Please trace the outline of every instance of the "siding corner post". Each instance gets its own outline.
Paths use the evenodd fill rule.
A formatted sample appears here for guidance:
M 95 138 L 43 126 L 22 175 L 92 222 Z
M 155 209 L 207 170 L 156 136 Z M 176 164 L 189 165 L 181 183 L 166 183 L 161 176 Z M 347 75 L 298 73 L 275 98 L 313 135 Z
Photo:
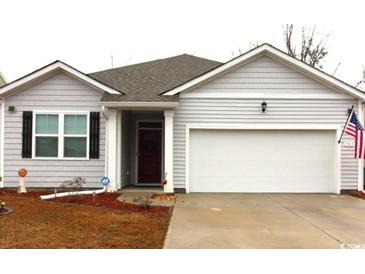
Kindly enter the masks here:
M 118 153 L 117 149 L 118 145 L 117 143 L 118 131 L 118 114 L 117 110 L 110 109 L 108 110 L 107 131 L 108 144 L 107 149 L 107 175 L 110 180 L 110 182 L 107 188 L 107 192 L 113 192 L 117 191 L 118 185 L 117 179 L 118 171 Z
M 122 160 L 122 142 L 125 140 L 122 140 L 123 136 L 122 127 L 122 115 L 123 115 L 122 111 L 118 111 L 117 114 L 117 182 L 116 180 L 117 188 L 120 189 L 121 189 L 123 183 L 122 180 L 122 168 L 121 164 Z
M 165 124 L 164 133 L 164 164 L 165 180 L 166 178 L 168 184 L 164 185 L 164 192 L 167 193 L 173 193 L 174 191 L 173 178 L 173 123 L 174 111 L 172 110 L 165 110 L 164 113 L 164 126 Z

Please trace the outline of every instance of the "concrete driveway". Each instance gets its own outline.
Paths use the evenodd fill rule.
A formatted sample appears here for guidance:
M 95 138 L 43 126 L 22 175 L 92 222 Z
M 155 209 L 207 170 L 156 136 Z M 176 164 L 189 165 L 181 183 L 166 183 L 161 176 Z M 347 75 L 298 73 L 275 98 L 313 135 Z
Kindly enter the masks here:
M 165 242 L 165 248 L 341 248 L 341 244 L 362 244 L 365 248 L 365 200 L 363 200 L 346 195 L 316 194 L 178 194 L 175 206 Z

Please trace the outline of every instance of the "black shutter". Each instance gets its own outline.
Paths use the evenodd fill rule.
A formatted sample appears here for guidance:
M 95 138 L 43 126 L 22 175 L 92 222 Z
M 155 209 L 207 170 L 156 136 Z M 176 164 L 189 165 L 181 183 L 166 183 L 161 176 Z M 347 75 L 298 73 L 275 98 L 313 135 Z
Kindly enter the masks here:
M 23 119 L 22 138 L 22 157 L 25 158 L 31 158 L 32 156 L 32 130 L 33 112 L 31 111 L 24 111 L 23 114 Z
M 100 113 L 98 112 L 91 112 L 90 115 L 90 134 L 89 139 L 90 137 L 89 146 L 89 158 L 92 159 L 99 159 L 99 155 L 100 131 Z

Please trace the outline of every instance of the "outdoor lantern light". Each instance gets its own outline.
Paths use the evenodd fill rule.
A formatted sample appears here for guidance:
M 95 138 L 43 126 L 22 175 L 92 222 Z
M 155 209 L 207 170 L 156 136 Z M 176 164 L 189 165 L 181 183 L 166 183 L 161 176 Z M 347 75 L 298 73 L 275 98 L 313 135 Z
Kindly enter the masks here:
M 11 113 L 15 113 L 15 106 L 9 106 L 8 109 L 9 112 Z
M 264 112 L 266 111 L 267 104 L 264 100 L 261 104 L 261 111 Z

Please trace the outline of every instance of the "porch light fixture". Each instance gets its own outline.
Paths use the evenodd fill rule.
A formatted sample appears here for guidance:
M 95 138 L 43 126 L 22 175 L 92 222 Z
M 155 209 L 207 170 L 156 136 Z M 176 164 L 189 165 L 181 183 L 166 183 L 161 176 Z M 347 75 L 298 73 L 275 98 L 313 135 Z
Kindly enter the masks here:
M 264 113 L 265 112 L 267 107 L 267 104 L 264 100 L 261 104 L 261 111 Z
M 15 106 L 9 106 L 8 109 L 9 112 L 11 113 L 15 113 Z

